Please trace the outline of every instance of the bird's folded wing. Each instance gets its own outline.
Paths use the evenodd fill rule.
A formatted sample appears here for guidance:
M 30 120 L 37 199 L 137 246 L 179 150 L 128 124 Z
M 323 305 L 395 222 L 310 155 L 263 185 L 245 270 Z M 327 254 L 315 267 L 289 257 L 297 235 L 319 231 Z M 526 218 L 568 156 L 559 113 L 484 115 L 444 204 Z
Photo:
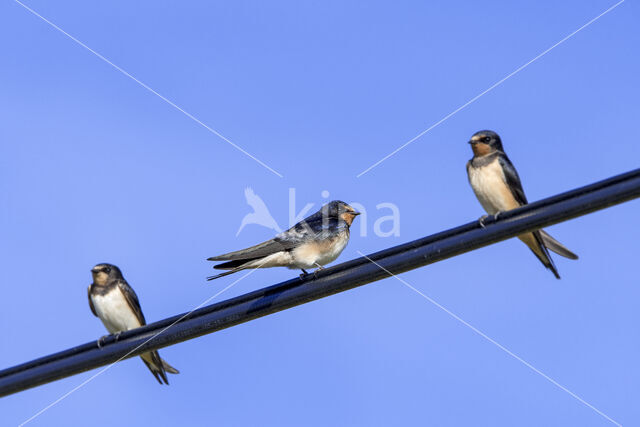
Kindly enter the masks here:
M 259 258 L 279 252 L 293 249 L 306 241 L 310 239 L 322 239 L 330 237 L 335 230 L 340 226 L 337 220 L 331 219 L 323 223 L 322 218 L 314 218 L 310 217 L 286 231 L 279 234 L 273 239 L 248 248 L 208 258 L 209 261 L 246 260 Z
M 502 153 L 498 158 L 503 171 L 505 180 L 513 195 L 516 200 L 521 205 L 526 205 L 528 202 L 522 187 L 521 181 L 515 168 L 507 156 Z
M 281 240 L 277 238 L 270 240 L 248 248 L 213 257 L 208 258 L 209 261 L 238 260 L 259 258 L 270 255 L 277 252 L 294 248 L 296 245 L 293 240 Z
M 93 304 L 91 296 L 91 284 L 88 288 L 88 300 L 91 311 L 94 315 L 94 316 L 98 317 L 97 313 Z
M 123 280 L 118 280 L 118 286 L 128 304 L 133 311 L 141 326 L 146 324 L 146 322 L 143 314 L 141 308 L 137 295 L 127 282 Z

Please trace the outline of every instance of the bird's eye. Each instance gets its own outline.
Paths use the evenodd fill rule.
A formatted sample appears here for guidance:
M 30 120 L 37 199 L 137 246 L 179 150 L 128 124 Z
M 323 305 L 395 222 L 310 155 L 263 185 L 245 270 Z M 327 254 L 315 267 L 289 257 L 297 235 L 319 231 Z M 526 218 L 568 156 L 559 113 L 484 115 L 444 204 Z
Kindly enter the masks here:
M 490 142 L 491 140 L 491 138 L 487 136 L 487 137 L 484 138 L 484 142 Z
M 104 272 L 105 270 L 105 273 L 109 274 L 111 270 L 110 267 L 105 267 Z

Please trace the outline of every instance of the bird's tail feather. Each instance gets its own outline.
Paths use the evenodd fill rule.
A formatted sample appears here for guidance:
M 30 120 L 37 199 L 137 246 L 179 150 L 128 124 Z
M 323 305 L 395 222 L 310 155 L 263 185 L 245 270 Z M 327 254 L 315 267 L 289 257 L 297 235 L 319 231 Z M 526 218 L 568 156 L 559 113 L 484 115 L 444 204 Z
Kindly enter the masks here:
M 543 245 L 543 247 L 546 253 L 545 255 L 542 255 L 532 249 L 531 250 L 547 269 L 551 270 L 554 275 L 557 279 L 561 279 L 561 278 L 557 269 L 552 259 L 546 250 Z
M 245 269 L 247 267 L 241 266 L 240 267 L 234 268 L 228 271 L 212 276 L 207 277 L 207 281 L 209 281 L 217 279 L 225 276 L 233 274 L 237 272 Z
M 546 232 L 543 230 L 539 230 L 542 241 L 544 245 L 550 250 L 563 257 L 574 260 L 578 260 L 578 255 L 572 252 L 562 244 L 556 240 Z
M 142 360 L 160 384 L 169 384 L 164 367 L 163 362 L 159 355 L 157 351 L 154 351 L 140 355 Z
M 161 364 L 162 362 L 162 367 L 167 373 L 174 374 L 179 374 L 179 370 L 178 370 L 170 365 L 170 364 L 163 359 L 160 358 Z
M 528 233 L 517 237 L 524 242 L 534 254 L 542 263 L 547 269 L 551 270 L 554 275 L 557 279 L 561 279 L 557 269 L 546 247 L 543 243 L 542 237 L 540 235 L 538 231 L 532 233 Z
M 223 273 L 216 275 L 207 277 L 208 282 L 209 281 L 229 275 L 245 269 L 252 268 L 259 268 L 263 265 L 255 262 L 261 260 L 261 258 L 257 258 L 253 259 L 234 260 L 219 264 L 214 266 L 214 269 L 230 270 Z

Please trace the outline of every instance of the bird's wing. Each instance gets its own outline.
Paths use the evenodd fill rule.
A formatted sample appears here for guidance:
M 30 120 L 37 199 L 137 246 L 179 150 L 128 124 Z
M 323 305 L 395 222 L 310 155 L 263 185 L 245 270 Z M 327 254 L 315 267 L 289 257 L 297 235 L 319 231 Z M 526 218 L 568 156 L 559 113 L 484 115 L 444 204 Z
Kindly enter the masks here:
M 118 286 L 120 290 L 124 296 L 128 304 L 134 313 L 139 322 L 140 322 L 141 326 L 146 324 L 146 322 L 143 314 L 141 308 L 138 298 L 134 291 L 130 286 L 125 280 L 118 280 Z
M 91 285 L 90 285 L 87 290 L 88 294 L 88 300 L 91 311 L 92 312 L 94 316 L 98 317 L 97 313 L 93 304 L 91 297 Z
M 322 217 L 316 217 L 312 216 L 295 225 L 290 229 L 279 234 L 273 239 L 248 248 L 213 257 L 208 258 L 209 261 L 246 260 L 264 257 L 279 252 L 293 249 L 310 239 L 322 239 L 330 237 L 335 230 L 341 226 L 338 220 L 334 219 L 330 219 L 323 224 Z
M 270 240 L 251 247 L 221 255 L 208 258 L 209 261 L 237 260 L 248 259 L 253 259 L 263 257 L 278 252 L 291 249 L 295 247 L 292 241 L 280 241 L 277 236 L 276 238 Z
M 312 238 L 316 240 L 321 240 L 327 238 L 332 237 L 338 229 L 347 227 L 345 222 L 334 218 L 328 218 L 315 214 L 296 224 L 296 225 L 286 232 L 279 236 L 286 235 L 282 238 L 292 238 L 302 242 Z
M 500 163 L 500 165 L 504 174 L 505 180 L 515 199 L 522 205 L 526 205 L 528 202 L 522 187 L 521 181 L 515 168 L 509 159 L 506 155 L 501 153 L 498 158 Z

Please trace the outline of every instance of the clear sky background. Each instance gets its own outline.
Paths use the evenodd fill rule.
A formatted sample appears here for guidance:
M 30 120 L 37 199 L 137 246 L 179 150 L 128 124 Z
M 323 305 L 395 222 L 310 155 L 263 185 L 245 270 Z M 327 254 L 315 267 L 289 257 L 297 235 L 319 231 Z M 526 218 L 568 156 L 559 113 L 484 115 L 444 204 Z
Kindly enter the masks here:
M 138 294 L 148 322 L 190 310 L 237 278 L 206 282 L 212 266 L 204 258 L 266 240 L 273 231 L 251 224 L 235 237 L 242 217 L 251 211 L 244 198 L 244 188 L 251 186 L 283 227 L 288 222 L 289 188 L 296 188 L 297 209 L 336 198 L 365 205 L 368 213 L 367 237 L 355 231 L 339 262 L 475 220 L 483 213 L 467 183 L 465 164 L 472 154 L 466 142 L 477 129 L 498 130 L 532 201 L 639 167 L 639 4 L 626 2 L 361 178 L 355 176 L 384 156 L 613 5 L 614 1 L 464 1 L 410 2 L 281 1 L 104 2 L 31 0 L 26 4 L 282 174 L 276 176 L 14 2 L 0 1 L 0 253 L 3 295 L 0 299 L 0 369 L 96 339 L 106 332 L 89 310 L 86 293 L 92 265 L 102 261 L 117 264 Z M 395 280 L 389 279 L 162 350 L 161 355 L 182 372 L 160 387 L 138 358 L 121 362 L 31 422 L 33 426 L 192 425 L 244 426 L 523 425 L 611 426 L 607 420 Z M 402 275 L 405 280 L 624 426 L 640 424 L 640 281 L 637 274 L 640 203 L 636 201 L 552 227 L 549 231 L 582 258 L 576 262 L 554 257 L 563 280 L 557 281 L 518 240 L 510 240 Z M 94 374 L 95 370 L 0 400 L 1 425 L 17 425 Z M 224 299 L 293 277 L 297 272 L 274 269 L 256 272 L 216 299 Z M 376 237 L 373 222 L 389 212 L 375 207 L 384 202 L 397 204 L 401 214 L 400 237 Z

